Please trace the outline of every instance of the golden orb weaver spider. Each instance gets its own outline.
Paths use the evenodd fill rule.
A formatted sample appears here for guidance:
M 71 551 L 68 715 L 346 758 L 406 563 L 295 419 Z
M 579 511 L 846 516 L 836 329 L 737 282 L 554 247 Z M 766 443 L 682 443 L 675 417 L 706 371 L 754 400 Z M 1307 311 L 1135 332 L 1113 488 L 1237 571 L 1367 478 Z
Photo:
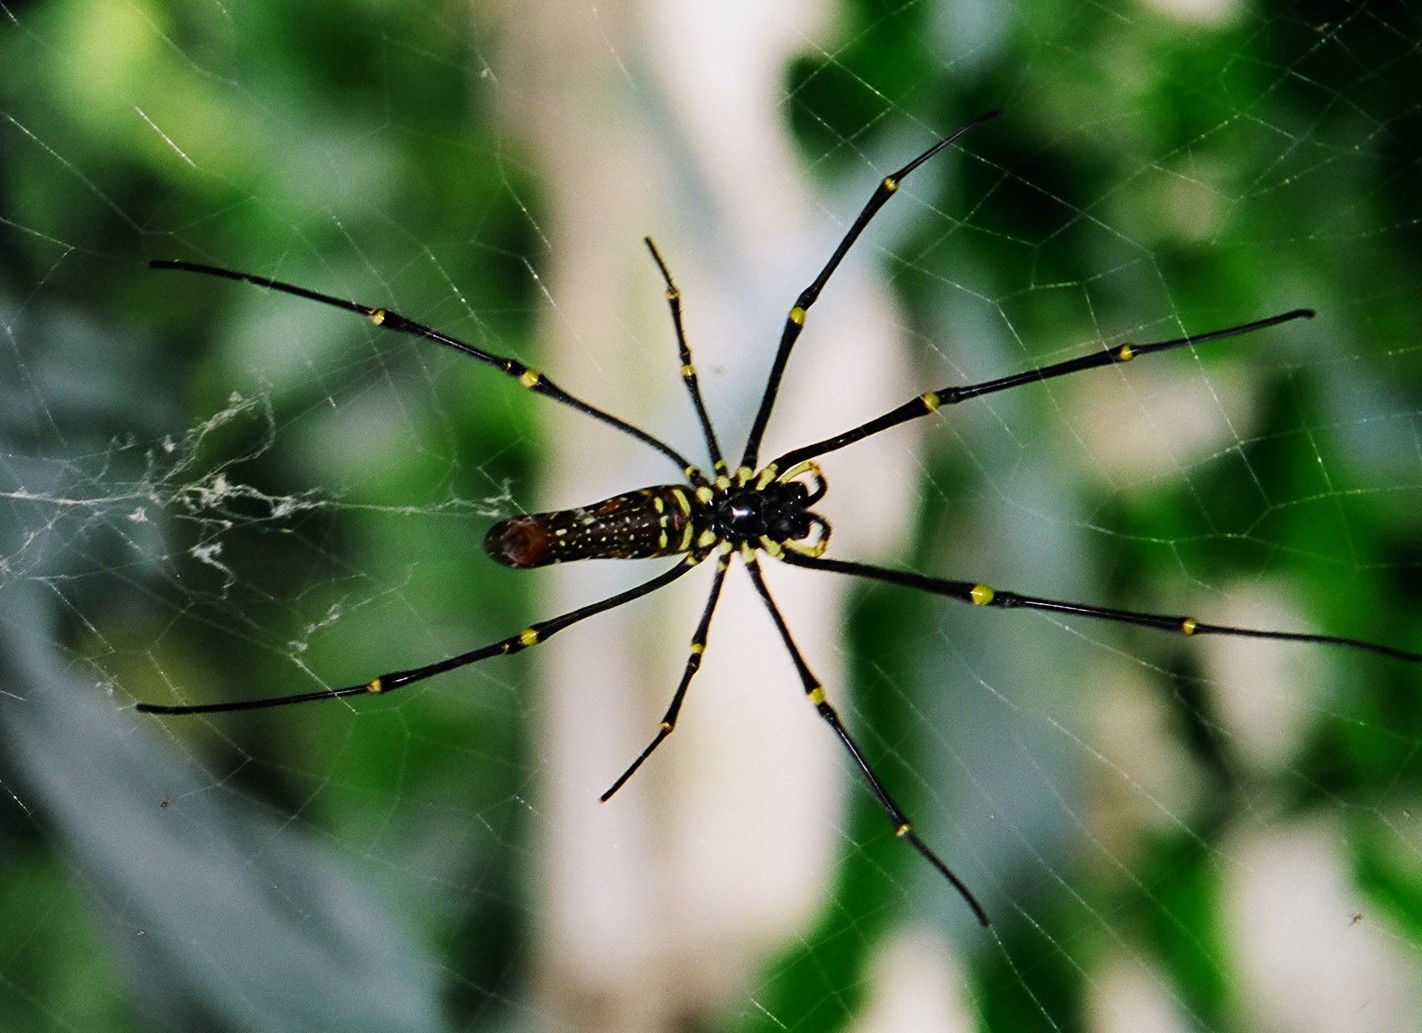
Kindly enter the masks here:
M 839 740 L 895 831 L 954 886 L 982 926 L 990 924 L 985 909 L 965 884 L 916 831 L 842 721 L 796 643 L 763 578 L 758 559 L 760 551 L 794 566 L 905 586 L 983 607 L 1037 609 L 1189 635 L 1207 634 L 1331 645 L 1367 651 L 1410 663 L 1422 663 L 1422 654 L 1354 638 L 1213 624 L 1185 615 L 1162 615 L 1021 594 L 981 584 L 825 557 L 832 527 L 810 509 L 825 496 L 828 485 L 816 460 L 829 453 L 964 400 L 1148 355 L 1251 333 L 1314 314 L 1303 307 L 1222 329 L 1144 344 L 1126 344 L 983 382 L 925 392 L 864 423 L 759 464 L 760 446 L 790 354 L 821 291 L 863 230 L 915 169 L 1000 112 L 994 109 L 969 122 L 881 180 L 817 276 L 790 307 L 745 447 L 734 470 L 727 464 L 704 404 L 683 326 L 680 295 L 666 264 L 649 237 L 645 242 L 664 282 L 685 382 L 713 465 L 708 473 L 655 436 L 562 390 L 544 375 L 513 358 L 496 355 L 382 307 L 372 307 L 255 274 L 184 261 L 154 260 L 150 266 L 241 281 L 363 315 L 378 327 L 427 339 L 498 369 L 527 388 L 610 425 L 658 451 L 676 464 L 686 481 L 642 488 L 574 509 L 515 516 L 493 525 L 485 539 L 485 550 L 495 561 L 519 569 L 581 559 L 683 557 L 676 565 L 637 586 L 531 626 L 485 646 L 426 665 L 385 673 L 348 687 L 257 699 L 195 704 L 137 703 L 140 712 L 167 715 L 231 712 L 387 692 L 493 657 L 513 654 L 543 642 L 570 625 L 655 592 L 715 556 L 710 593 L 693 634 L 682 675 L 653 739 L 600 798 L 608 801 L 672 733 L 692 679 L 700 666 L 724 579 L 733 557 L 740 557 L 790 657 L 807 698 Z

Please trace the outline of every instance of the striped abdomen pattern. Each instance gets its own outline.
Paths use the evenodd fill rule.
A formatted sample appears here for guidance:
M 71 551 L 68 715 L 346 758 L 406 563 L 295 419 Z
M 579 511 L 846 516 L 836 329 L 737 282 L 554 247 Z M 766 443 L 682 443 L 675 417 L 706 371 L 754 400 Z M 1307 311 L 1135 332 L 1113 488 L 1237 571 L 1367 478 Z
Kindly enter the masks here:
M 702 529 L 695 514 L 702 511 L 687 485 L 660 485 L 618 495 L 588 506 L 551 512 L 519 515 L 492 526 L 483 543 L 489 556 L 504 565 L 519 569 L 575 560 L 597 558 L 653 558 L 687 552 Z

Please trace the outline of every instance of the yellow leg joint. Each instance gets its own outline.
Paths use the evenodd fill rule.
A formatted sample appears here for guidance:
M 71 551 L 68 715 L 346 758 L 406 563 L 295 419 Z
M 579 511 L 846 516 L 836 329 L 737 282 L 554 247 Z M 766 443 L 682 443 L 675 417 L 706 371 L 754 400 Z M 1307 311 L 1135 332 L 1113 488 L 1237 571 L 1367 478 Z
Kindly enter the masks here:
M 1191 617 L 1186 617 L 1181 624 L 1181 630 L 1184 635 L 1189 636 L 1194 634 L 1197 628 L 1197 620 Z
M 377 677 L 366 684 L 366 692 L 373 694 L 378 694 L 382 692 L 384 688 L 381 678 Z
M 974 605 L 983 606 L 989 605 L 993 600 L 995 596 L 994 590 L 988 586 L 983 584 L 976 584 L 970 591 L 970 597 L 971 601 Z
M 529 368 L 522 373 L 519 378 L 520 383 L 527 388 L 533 388 L 541 381 L 541 374 L 535 369 Z
M 1116 353 L 1116 360 L 1122 362 L 1127 362 L 1132 360 L 1136 356 L 1131 345 L 1127 344 L 1119 348 Z
M 805 309 L 799 306 L 795 306 L 789 311 L 788 316 L 789 321 L 799 326 L 803 326 L 806 318 L 806 313 Z
M 896 191 L 899 186 L 899 182 L 892 177 L 885 177 L 882 183 L 885 190 L 892 193 Z
M 776 473 L 775 479 L 787 483 L 794 480 L 804 474 L 808 473 L 817 478 L 823 479 L 822 471 L 814 460 L 804 460 L 783 473 Z M 775 464 L 771 464 L 766 469 L 770 471 L 777 471 Z
M 519 642 L 526 647 L 536 645 L 539 641 L 539 637 L 537 631 L 531 628 L 527 628 L 519 634 Z
M 810 702 L 814 705 L 818 706 L 826 702 L 826 695 L 822 686 L 816 686 L 807 692 L 807 694 Z
M 773 557 L 778 559 L 783 556 L 783 550 L 780 544 L 768 537 L 764 535 L 760 537 L 762 548 Z
M 387 314 L 383 308 L 375 308 L 368 311 L 368 317 L 372 323 L 378 326 L 383 325 Z
M 912 827 L 910 823 L 905 822 L 897 827 L 895 831 L 895 835 L 900 838 L 907 836 L 912 831 Z
M 828 538 L 822 536 L 808 546 L 794 541 L 787 541 L 783 543 L 783 548 L 808 557 L 817 558 L 823 554 L 827 547 Z
M 673 725 L 667 721 L 662 721 L 659 726 L 661 731 L 670 733 L 673 729 Z
M 937 411 L 941 404 L 940 396 L 936 392 L 930 391 L 921 395 L 920 399 L 928 412 L 932 412 Z

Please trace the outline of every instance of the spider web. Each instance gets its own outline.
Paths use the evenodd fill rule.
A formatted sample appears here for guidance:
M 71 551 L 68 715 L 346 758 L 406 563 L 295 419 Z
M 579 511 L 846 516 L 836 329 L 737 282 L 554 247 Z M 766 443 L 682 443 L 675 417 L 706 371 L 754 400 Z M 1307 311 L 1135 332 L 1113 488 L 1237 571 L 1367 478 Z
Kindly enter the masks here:
M 637 238 L 652 233 L 677 278 L 706 397 L 728 452 L 741 444 L 785 309 L 827 256 L 878 178 L 982 110 L 1006 113 L 915 174 L 875 221 L 811 314 L 761 455 L 827 436 L 930 388 L 988 379 L 1102 347 L 1210 330 L 1308 304 L 1315 320 L 979 399 L 826 458 L 833 554 L 1083 602 L 1422 647 L 1422 394 L 1418 12 L 1407 3 L 1247 9 L 1207 2 L 1013 9 L 946 3 L 697 5 L 181 5 L 53 0 L 3 6 L 0 178 L 0 635 L 4 873 L 0 1027 L 19 1029 L 1399 1030 L 1422 1026 L 1422 672 L 1382 658 L 1297 644 L 1178 639 L 1084 620 L 982 610 L 767 564 L 767 577 L 810 663 L 919 830 L 982 899 L 995 923 L 984 933 L 942 879 L 896 839 L 801 694 L 765 613 L 734 569 L 678 732 L 610 804 L 596 799 L 653 733 L 682 667 L 709 573 L 579 626 L 517 660 L 494 660 L 386 698 L 198 718 L 145 718 L 131 703 L 238 699 L 335 687 L 458 653 L 650 577 L 656 564 L 595 563 L 524 575 L 485 561 L 479 541 L 492 519 L 675 479 L 661 457 L 445 352 L 293 297 L 144 267 L 150 257 L 212 262 L 382 305 L 548 371 L 566 388 L 701 457 L 657 274 Z

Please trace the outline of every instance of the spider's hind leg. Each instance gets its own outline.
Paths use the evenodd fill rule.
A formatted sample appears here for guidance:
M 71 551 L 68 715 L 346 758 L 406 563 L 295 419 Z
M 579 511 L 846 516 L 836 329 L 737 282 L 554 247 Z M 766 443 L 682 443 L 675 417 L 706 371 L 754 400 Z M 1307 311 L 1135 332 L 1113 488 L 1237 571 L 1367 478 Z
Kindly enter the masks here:
M 670 271 L 652 239 L 648 235 L 644 241 L 656 264 L 665 284 L 665 293 L 674 327 L 681 364 L 681 375 L 695 409 L 713 465 L 715 475 L 724 476 L 728 470 L 699 387 L 698 377 L 684 330 L 680 291 L 673 281 Z M 687 470 L 687 477 L 694 479 L 693 471 Z
M 726 570 L 729 564 L 729 553 L 723 552 L 718 558 L 710 594 L 690 644 L 688 658 L 681 679 L 654 738 L 609 789 L 601 795 L 600 800 L 606 802 L 623 787 L 650 756 L 673 731 L 690 683 L 698 670 L 706 648 L 711 620 L 718 602 Z

